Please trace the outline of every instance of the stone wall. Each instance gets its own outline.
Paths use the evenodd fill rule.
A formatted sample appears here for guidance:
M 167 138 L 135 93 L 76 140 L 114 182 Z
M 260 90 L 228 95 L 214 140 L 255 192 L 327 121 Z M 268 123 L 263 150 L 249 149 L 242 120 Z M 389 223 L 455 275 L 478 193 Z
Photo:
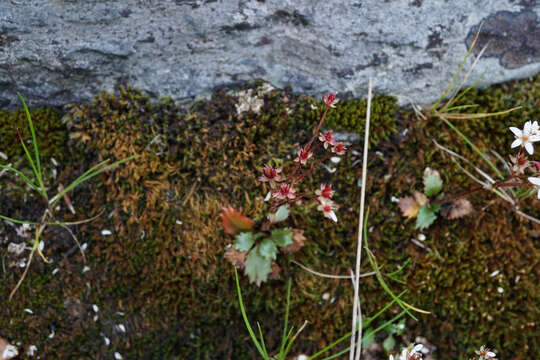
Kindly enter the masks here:
M 189 101 L 195 97 L 208 95 L 213 89 L 260 78 L 280 87 L 290 84 L 296 92 L 318 94 L 331 90 L 339 91 L 342 97 L 361 97 L 365 95 L 369 76 L 374 78 L 376 92 L 405 96 L 421 104 L 431 102 L 443 92 L 462 59 L 480 23 L 484 23 L 477 51 L 489 41 L 485 55 L 473 72 L 471 81 L 483 75 L 480 86 L 530 76 L 540 70 L 540 6 L 533 0 L 430 1 L 414 0 L 266 0 L 158 0 L 3 0 L 0 4 L 0 108 L 20 108 L 15 92 L 21 92 L 32 106 L 44 104 L 57 105 L 88 100 L 101 90 L 111 90 L 117 84 L 130 84 L 140 88 L 154 97 L 169 96 L 180 101 Z

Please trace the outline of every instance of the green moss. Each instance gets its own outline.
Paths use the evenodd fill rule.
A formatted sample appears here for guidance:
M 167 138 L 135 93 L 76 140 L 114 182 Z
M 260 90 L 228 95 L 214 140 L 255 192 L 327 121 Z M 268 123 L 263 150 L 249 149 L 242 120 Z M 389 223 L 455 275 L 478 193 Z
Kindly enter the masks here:
M 232 268 L 223 258 L 224 247 L 233 240 L 222 232 L 217 216 L 222 206 L 230 204 L 254 218 L 264 216 L 266 191 L 257 180 L 258 172 L 270 159 L 290 159 L 300 144 L 308 140 L 322 110 L 311 110 L 312 99 L 277 90 L 265 94 L 262 112 L 236 114 L 236 98 L 223 91 L 188 108 L 181 108 L 168 98 L 152 103 L 142 92 L 126 87 L 113 94 L 102 93 L 91 103 L 72 107 L 66 117 L 73 139 L 70 145 L 88 164 L 107 157 L 114 161 L 136 153 L 142 158 L 106 175 L 71 195 L 79 213 L 91 215 L 104 207 L 108 215 L 77 228 L 79 238 L 90 244 L 87 254 L 92 271 L 81 275 L 82 260 L 76 254 L 62 277 L 53 280 L 54 287 L 28 282 L 35 287 L 33 294 L 21 290 L 20 307 L 26 307 L 25 295 L 44 300 L 49 291 L 55 307 L 62 308 L 66 296 L 78 298 L 87 310 L 95 303 L 100 305 L 100 321 L 93 323 L 88 315 L 77 323 L 63 310 L 61 318 L 74 325 L 60 325 L 65 331 L 49 343 L 37 346 L 73 356 L 105 357 L 117 350 L 126 358 L 168 358 L 249 359 L 255 357 L 238 309 Z M 448 157 L 433 146 L 432 139 L 465 155 L 475 163 L 481 162 L 437 118 L 419 122 L 409 110 L 397 109 L 392 97 L 375 97 L 373 104 L 373 136 L 370 150 L 368 186 L 370 214 L 368 242 L 384 271 L 390 271 L 412 258 L 403 276 L 407 281 L 405 301 L 431 311 L 432 315 L 419 315 L 420 323 L 408 322 L 410 328 L 438 346 L 438 359 L 456 359 L 456 354 L 471 355 L 476 347 L 485 343 L 497 349 L 502 357 L 529 357 L 539 352 L 531 326 L 540 315 L 537 266 L 538 246 L 530 237 L 539 229 L 520 221 L 513 212 L 488 194 L 478 194 L 471 199 L 477 211 L 474 217 L 455 221 L 439 220 L 425 232 L 427 251 L 409 241 L 418 235 L 413 222 L 403 220 L 392 198 L 406 195 L 420 186 L 425 166 L 441 170 L 447 194 L 473 185 Z M 290 226 L 306 229 L 307 244 L 298 254 L 279 257 L 282 278 L 294 278 L 290 321 L 298 327 L 305 320 L 311 321 L 292 351 L 311 353 L 349 331 L 352 293 L 350 282 L 317 278 L 287 261 L 294 259 L 320 272 L 346 275 L 354 262 L 361 170 L 358 157 L 350 150 L 331 175 L 323 168 L 304 182 L 304 189 L 316 189 L 321 182 L 332 182 L 337 189 L 336 200 L 340 205 L 337 225 L 326 221 L 316 210 L 293 209 Z M 481 104 L 477 111 L 498 111 L 520 104 L 524 110 L 490 120 L 454 121 L 481 149 L 495 149 L 504 156 L 511 140 L 508 125 L 520 126 L 525 119 L 538 119 L 539 79 L 497 86 L 487 90 L 470 92 L 464 102 Z M 271 349 L 278 344 L 284 307 L 285 281 L 274 281 L 257 288 L 241 278 L 249 319 L 260 322 Z M 325 127 L 363 134 L 365 101 L 353 100 L 340 102 L 337 109 L 329 112 Z M 361 285 L 362 310 L 369 316 L 390 300 L 374 278 L 365 278 Z M 17 325 L 7 337 L 22 339 L 24 318 L 15 317 Z M 36 317 L 37 327 L 46 332 L 52 317 Z M 129 329 L 125 335 L 114 332 L 113 325 L 121 322 Z M 114 341 L 111 348 L 102 347 L 101 332 Z M 522 209 L 538 215 L 535 205 L 522 204 Z M 404 285 L 388 282 L 396 293 L 404 289 Z M 100 236 L 101 229 L 111 229 L 115 236 Z M 332 304 L 321 299 L 326 292 L 335 300 Z M 351 144 L 351 149 L 360 152 L 362 144 Z M 497 278 L 488 275 L 495 270 L 501 271 Z M 13 286 L 15 277 L 8 279 L 7 288 Z M 400 134 L 389 140 L 399 125 Z M 124 317 L 115 316 L 116 311 L 126 312 Z M 9 318 L 0 309 L 0 319 Z M 399 310 L 393 307 L 387 318 Z
M 325 128 L 356 133 L 360 136 L 364 135 L 367 104 L 365 99 L 359 100 L 348 100 L 340 102 L 334 111 L 332 108 L 328 113 L 324 125 Z M 396 117 L 397 107 L 395 98 L 387 96 L 375 96 L 372 100 L 370 145 L 375 146 L 380 142 L 388 139 L 392 134 L 396 132 Z M 293 116 L 296 125 L 303 129 L 309 129 L 317 124 L 323 113 L 324 107 L 320 103 L 316 103 L 311 99 L 301 99 L 298 104 Z M 318 105 L 315 111 L 311 107 L 313 103 Z
M 36 132 L 38 143 L 41 153 L 44 157 L 54 157 L 58 162 L 62 162 L 66 153 L 65 148 L 67 141 L 67 133 L 60 120 L 61 116 L 55 109 L 48 107 L 42 107 L 30 111 Z M 17 134 L 18 129 L 23 137 L 27 142 L 31 140 L 31 136 L 27 120 L 26 114 L 21 105 L 21 110 L 10 112 L 0 110 L 0 131 L 2 143 L 1 149 L 9 158 L 25 156 Z

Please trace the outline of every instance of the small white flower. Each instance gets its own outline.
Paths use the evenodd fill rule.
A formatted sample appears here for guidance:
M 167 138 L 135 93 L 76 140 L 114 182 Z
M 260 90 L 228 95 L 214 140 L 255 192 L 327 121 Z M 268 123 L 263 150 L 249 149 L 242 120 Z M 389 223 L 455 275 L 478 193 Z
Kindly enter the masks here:
M 413 345 L 415 344 L 410 344 L 407 348 L 403 349 L 401 354 L 399 360 L 422 359 L 422 355 L 421 350 L 423 349 L 423 345 L 421 344 Z
M 105 229 L 101 231 L 101 233 L 103 236 L 107 236 L 112 235 L 112 232 L 109 230 Z
M 475 352 L 478 356 L 479 354 L 479 359 L 484 360 L 495 358 L 495 356 L 497 355 L 484 345 L 482 345 L 479 350 L 476 350 Z
M 95 313 L 98 313 L 99 312 L 99 308 L 95 303 L 94 305 L 93 303 L 92 308 Z
M 538 141 L 540 141 L 540 137 L 537 133 L 539 127 L 537 122 L 534 124 L 529 121 L 524 124 L 524 128 L 525 129 L 521 130 L 515 127 L 511 127 L 509 128 L 516 137 L 515 141 L 511 144 L 511 148 L 514 148 L 520 146 L 524 147 L 527 152 L 532 155 L 534 151 L 532 143 Z
M 7 344 L 2 353 L 2 359 L 6 360 L 11 359 L 15 357 L 19 354 L 17 348 L 14 346 L 10 344 Z
M 535 185 L 536 189 L 539 190 L 540 190 L 540 178 L 536 177 L 528 177 L 528 181 Z M 540 191 L 538 191 L 537 194 L 538 199 L 540 200 Z
M 318 200 L 320 203 L 317 208 L 318 211 L 322 211 L 324 216 L 336 222 L 338 221 L 337 217 L 334 211 L 337 207 L 331 200 L 324 197 L 319 197 Z
M 33 311 L 31 309 L 25 308 L 24 311 L 30 314 L 33 314 Z
M 117 352 L 115 352 L 114 355 L 115 359 L 118 360 L 122 360 L 123 358 L 121 354 Z

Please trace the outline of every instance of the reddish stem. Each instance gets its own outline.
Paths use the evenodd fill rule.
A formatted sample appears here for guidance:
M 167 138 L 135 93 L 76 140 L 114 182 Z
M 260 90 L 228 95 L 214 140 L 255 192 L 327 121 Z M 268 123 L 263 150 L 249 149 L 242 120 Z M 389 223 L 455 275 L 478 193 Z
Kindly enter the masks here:
M 317 149 L 320 145 L 320 144 L 316 145 L 313 149 L 310 149 L 310 147 L 317 135 L 325 119 L 329 107 L 327 104 L 326 107 L 316 128 L 316 129 L 313 134 L 311 139 L 309 141 L 303 148 L 306 151 L 313 151 Z M 287 178 L 287 182 L 289 182 L 293 179 L 301 164 L 298 162 L 291 172 Z
M 312 166 L 298 177 L 293 183 L 293 184 L 302 180 L 305 176 L 309 175 L 312 171 L 324 161 L 325 161 L 331 157 L 332 155 L 332 153 L 327 153 L 323 158 L 316 162 L 312 164 Z

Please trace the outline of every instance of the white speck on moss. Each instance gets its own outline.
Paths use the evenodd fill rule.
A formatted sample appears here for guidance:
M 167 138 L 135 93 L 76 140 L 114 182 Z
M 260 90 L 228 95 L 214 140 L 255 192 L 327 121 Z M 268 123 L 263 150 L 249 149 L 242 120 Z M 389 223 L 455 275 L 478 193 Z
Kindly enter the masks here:
M 27 356 L 31 356 L 33 357 L 37 351 L 37 346 L 33 345 L 30 345 L 27 350 L 26 354 Z
M 126 333 L 126 329 L 124 325 L 123 324 L 119 324 L 116 326 L 118 330 L 124 333 Z

